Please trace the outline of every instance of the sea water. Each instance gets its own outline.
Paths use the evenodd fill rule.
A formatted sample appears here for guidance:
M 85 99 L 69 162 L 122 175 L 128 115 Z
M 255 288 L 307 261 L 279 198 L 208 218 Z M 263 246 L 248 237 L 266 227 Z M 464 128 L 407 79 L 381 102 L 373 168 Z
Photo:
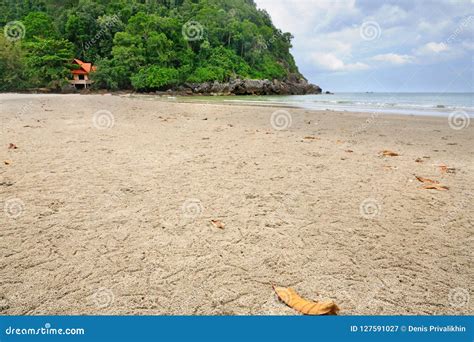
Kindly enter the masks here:
M 453 112 L 460 111 L 466 114 L 470 117 L 474 117 L 474 93 L 337 93 L 333 94 L 305 95 L 279 96 L 233 96 L 215 97 L 211 100 L 208 96 L 206 100 L 221 101 L 233 103 L 242 103 L 266 105 L 280 105 L 319 110 L 347 111 L 388 113 L 414 115 L 425 115 L 448 116 Z

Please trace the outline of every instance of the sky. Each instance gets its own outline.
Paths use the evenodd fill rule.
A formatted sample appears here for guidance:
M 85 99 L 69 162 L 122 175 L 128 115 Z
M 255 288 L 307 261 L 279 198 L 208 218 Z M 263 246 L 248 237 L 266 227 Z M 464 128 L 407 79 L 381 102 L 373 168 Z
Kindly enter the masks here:
M 290 32 L 294 35 L 292 52 L 300 71 L 309 81 L 318 85 L 325 91 L 344 92 L 358 91 L 391 92 L 474 92 L 474 0 L 437 0 L 431 1 L 413 0 L 255 0 L 258 8 L 265 9 L 270 15 L 275 26 L 285 32 Z

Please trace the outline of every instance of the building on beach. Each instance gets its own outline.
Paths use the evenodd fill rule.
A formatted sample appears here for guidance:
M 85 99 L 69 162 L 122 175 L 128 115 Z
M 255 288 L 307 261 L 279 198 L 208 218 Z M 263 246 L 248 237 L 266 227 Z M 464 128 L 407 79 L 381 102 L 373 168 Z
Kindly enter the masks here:
M 93 63 L 87 63 L 82 61 L 78 59 L 74 59 L 73 64 L 78 66 L 71 70 L 73 78 L 70 82 L 74 87 L 78 88 L 86 88 L 92 84 L 92 80 L 90 78 L 90 73 L 96 70 L 96 67 L 91 64 Z

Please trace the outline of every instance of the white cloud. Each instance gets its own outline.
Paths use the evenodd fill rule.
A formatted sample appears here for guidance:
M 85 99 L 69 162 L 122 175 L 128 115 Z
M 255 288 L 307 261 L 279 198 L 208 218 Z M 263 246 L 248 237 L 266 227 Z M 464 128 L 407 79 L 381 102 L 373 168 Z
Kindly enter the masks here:
M 389 53 L 385 54 L 381 54 L 374 56 L 370 59 L 374 61 L 380 62 L 397 65 L 401 65 L 410 63 L 414 62 L 414 57 L 409 55 L 403 55 L 392 53 Z
M 383 4 L 374 14 L 375 17 L 384 19 L 383 22 L 384 26 L 398 24 L 408 19 L 409 15 L 408 13 L 398 6 L 386 4 Z
M 313 63 L 317 65 L 320 69 L 328 71 L 338 72 L 351 71 L 366 70 L 370 68 L 367 64 L 359 62 L 353 63 L 349 63 L 347 64 L 332 53 L 314 53 L 311 55 Z
M 470 42 L 466 41 L 462 43 L 462 47 L 468 50 L 474 50 L 474 42 Z
M 429 42 L 422 46 L 416 50 L 416 53 L 420 55 L 424 55 L 437 54 L 448 50 L 448 46 L 444 43 Z
M 372 69 L 383 69 L 383 75 L 393 75 L 398 78 L 410 64 L 434 65 L 448 61 L 459 61 L 456 67 L 472 68 L 471 53 L 474 47 L 473 39 L 474 29 L 472 22 L 474 11 L 470 0 L 440 0 L 433 2 L 402 0 L 364 1 L 354 0 L 255 0 L 258 7 L 267 10 L 275 26 L 286 32 L 291 32 L 294 36 L 292 52 L 299 68 L 312 82 L 319 83 L 323 74 L 326 82 L 331 82 L 333 74 L 343 73 L 350 77 L 351 72 Z M 360 27 L 367 20 L 375 21 L 380 27 L 380 33 L 376 39 L 365 41 L 361 35 Z
M 438 43 L 436 42 L 429 42 L 417 48 L 413 49 L 413 53 L 416 57 L 417 63 L 422 64 L 431 64 L 440 62 L 444 62 L 457 59 L 462 58 L 470 54 L 468 46 L 464 44 L 466 42 L 449 45 L 443 42 Z
M 431 62 L 443 59 L 445 60 L 457 56 L 453 48 L 444 43 L 429 42 L 419 47 L 414 49 L 413 52 L 418 58 L 421 63 Z
M 452 19 L 443 18 L 439 18 L 435 21 L 429 18 L 420 18 L 417 23 L 415 27 L 416 32 L 421 34 L 429 39 L 435 37 L 439 37 L 452 30 L 453 24 L 454 24 Z
M 356 6 L 356 0 L 296 0 L 292 1 L 282 0 L 255 0 L 257 6 L 268 11 L 271 16 L 273 23 L 280 29 L 293 33 L 295 36 L 301 34 L 313 33 L 325 28 L 329 28 L 336 22 L 344 22 L 350 17 L 360 15 L 359 11 Z

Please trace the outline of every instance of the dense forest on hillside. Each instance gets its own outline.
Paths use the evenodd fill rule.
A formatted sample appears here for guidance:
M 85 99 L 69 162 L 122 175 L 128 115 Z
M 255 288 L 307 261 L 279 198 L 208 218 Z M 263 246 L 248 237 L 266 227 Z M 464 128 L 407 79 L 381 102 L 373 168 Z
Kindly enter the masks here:
M 118 89 L 153 90 L 166 89 L 186 82 L 199 83 L 210 81 L 224 82 L 234 78 L 253 79 L 285 80 L 289 76 L 301 78 L 290 51 L 292 35 L 274 27 L 267 12 L 257 8 L 253 0 L 0 0 L 0 24 L 4 29 L 4 34 L 0 36 L 0 90 L 13 90 L 46 87 L 59 89 L 67 83 L 73 58 L 77 58 L 97 65 L 97 71 L 92 74 L 96 88 Z

